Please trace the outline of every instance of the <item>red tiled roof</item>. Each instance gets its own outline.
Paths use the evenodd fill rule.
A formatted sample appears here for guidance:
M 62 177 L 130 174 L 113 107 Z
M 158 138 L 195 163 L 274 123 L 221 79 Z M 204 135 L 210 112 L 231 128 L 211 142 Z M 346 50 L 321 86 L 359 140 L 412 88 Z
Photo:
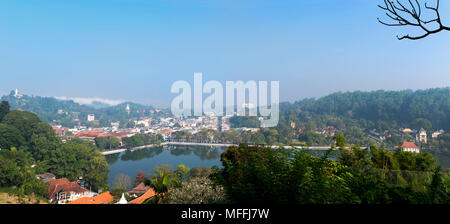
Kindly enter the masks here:
M 96 201 L 100 202 L 104 204 L 110 203 L 114 201 L 114 198 L 109 191 L 103 193 L 93 197 L 94 201 Z
M 141 196 L 129 202 L 131 204 L 141 204 L 146 200 L 149 198 L 150 198 L 156 195 L 155 191 L 154 191 L 151 187 L 148 191 Z
M 113 202 L 114 198 L 110 193 L 109 191 L 103 193 L 93 197 L 83 197 L 68 203 L 69 204 L 108 204 L 112 202 Z
M 85 188 L 81 187 L 78 183 L 74 182 L 70 182 L 68 179 L 64 178 L 59 178 L 61 179 L 57 179 L 48 181 L 49 186 L 48 189 L 48 195 L 47 193 L 48 198 L 54 198 L 59 191 L 63 190 L 66 192 L 70 192 L 81 193 L 87 191 L 89 191 Z
M 86 131 L 77 133 L 75 136 L 76 137 L 97 137 L 97 136 L 105 134 L 103 131 L 99 130 L 93 130 L 89 131 Z
M 418 148 L 416 149 L 420 148 L 417 146 L 412 142 L 403 142 L 403 145 L 402 143 L 401 147 L 406 148 Z
M 100 202 L 95 201 L 91 198 L 93 197 L 84 197 L 80 198 L 71 202 L 67 203 L 68 204 L 103 204 Z

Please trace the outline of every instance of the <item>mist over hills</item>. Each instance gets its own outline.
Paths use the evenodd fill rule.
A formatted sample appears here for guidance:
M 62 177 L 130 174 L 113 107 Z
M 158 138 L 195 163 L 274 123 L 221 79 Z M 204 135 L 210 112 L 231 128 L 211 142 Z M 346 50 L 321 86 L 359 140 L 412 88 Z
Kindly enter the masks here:
M 109 126 L 110 122 L 115 121 L 122 121 L 124 122 L 132 118 L 136 118 L 146 116 L 156 116 L 158 113 L 151 114 L 151 110 L 155 110 L 155 108 L 151 106 L 138 104 L 131 102 L 125 102 L 112 106 L 103 102 L 94 101 L 90 104 L 84 105 L 69 99 L 68 100 L 58 99 L 54 97 L 29 96 L 27 95 L 17 94 L 14 90 L 8 95 L 1 97 L 2 102 L 3 100 L 9 101 L 12 110 L 23 110 L 35 113 L 44 121 L 54 124 L 60 124 L 64 126 L 85 125 L 93 126 L 92 122 L 87 122 L 87 118 L 88 114 L 94 114 L 97 121 L 98 119 L 97 126 Z M 160 111 L 159 116 L 162 113 L 166 113 L 166 111 Z M 129 106 L 129 114 L 126 108 Z

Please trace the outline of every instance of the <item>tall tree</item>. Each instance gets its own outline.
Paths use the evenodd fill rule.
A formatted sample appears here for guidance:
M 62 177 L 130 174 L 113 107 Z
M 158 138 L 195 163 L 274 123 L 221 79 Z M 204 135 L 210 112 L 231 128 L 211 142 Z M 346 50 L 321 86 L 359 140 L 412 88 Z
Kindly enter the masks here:
M 2 101 L 0 105 L 0 121 L 2 121 L 3 117 L 10 112 L 10 105 L 8 101 Z
M 121 173 L 116 176 L 113 182 L 113 187 L 125 191 L 130 190 L 128 189 L 132 186 L 132 182 L 131 177 L 127 176 L 129 175 L 123 174 Z

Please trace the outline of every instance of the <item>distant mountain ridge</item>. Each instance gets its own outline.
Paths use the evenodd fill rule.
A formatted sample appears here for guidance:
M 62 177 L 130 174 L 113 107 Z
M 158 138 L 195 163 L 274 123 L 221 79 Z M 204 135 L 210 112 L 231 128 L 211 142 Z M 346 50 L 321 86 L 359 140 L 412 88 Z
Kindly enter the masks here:
M 450 87 L 420 90 L 384 91 L 386 90 L 370 91 L 338 92 L 316 99 L 305 99 L 292 103 L 286 102 L 280 103 L 280 120 L 277 130 L 288 133 L 293 122 L 297 124 L 307 124 L 313 122 L 316 127 L 335 126 L 346 126 L 350 123 L 367 128 L 385 129 L 389 127 L 429 127 L 433 129 L 443 129 L 450 132 Z M 154 107 L 130 102 L 124 102 L 111 107 L 105 103 L 92 101 L 91 105 L 82 105 L 71 100 L 61 100 L 51 97 L 29 96 L 13 91 L 8 95 L 4 96 L 0 99 L 9 101 L 12 110 L 25 110 L 35 113 L 44 121 L 54 124 L 59 124 L 70 127 L 76 125 L 110 126 L 110 122 L 119 121 L 123 124 L 133 118 L 146 117 L 166 116 L 170 115 L 170 109 L 162 109 L 158 113 Z M 87 114 L 95 114 L 96 123 L 87 122 Z M 237 127 L 243 126 L 242 119 L 237 119 L 233 125 Z M 256 117 L 249 117 L 250 121 L 254 118 L 255 125 L 259 124 Z M 130 109 L 128 114 L 127 105 Z
M 118 121 L 125 122 L 130 119 L 146 116 L 154 116 L 158 114 L 153 106 L 143 105 L 131 102 L 126 102 L 113 106 L 101 102 L 95 101 L 88 105 L 84 105 L 77 103 L 72 100 L 63 100 L 52 97 L 31 96 L 20 94 L 16 91 L 13 91 L 8 95 L 1 97 L 1 101 L 5 100 L 9 102 L 12 110 L 23 110 L 35 113 L 44 121 L 54 124 L 60 124 L 64 126 L 85 125 L 93 126 L 92 122 L 87 122 L 87 117 L 90 113 L 95 115 L 95 120 L 98 120 L 98 125 L 108 125 L 112 122 Z M 129 108 L 129 113 L 127 110 L 127 105 Z M 155 111 L 152 115 L 151 111 Z

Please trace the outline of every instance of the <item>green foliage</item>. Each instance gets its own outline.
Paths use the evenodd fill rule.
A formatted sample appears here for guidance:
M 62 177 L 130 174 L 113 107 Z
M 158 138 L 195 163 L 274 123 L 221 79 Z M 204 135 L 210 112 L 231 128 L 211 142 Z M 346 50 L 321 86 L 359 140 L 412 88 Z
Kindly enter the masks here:
M 184 181 L 188 180 L 188 179 L 190 176 L 190 169 L 184 165 L 182 164 L 181 164 L 177 166 L 177 170 L 175 170 L 175 174 L 180 181 Z
M 65 177 L 72 181 L 81 178 L 86 182 L 86 186 L 90 187 L 94 190 L 107 189 L 107 181 L 109 169 L 104 156 L 91 144 L 78 139 L 70 140 L 64 143 L 58 138 L 49 124 L 42 122 L 35 114 L 23 111 L 12 111 L 5 115 L 0 126 L 0 146 L 2 149 L 17 148 L 27 156 L 27 164 L 11 160 L 5 161 L 5 166 L 8 165 L 12 169 L 28 169 L 25 167 L 34 164 L 33 172 L 43 173 L 48 172 L 54 173 L 58 177 Z M 25 184 L 24 186 L 28 188 L 35 186 L 31 180 L 24 183 L 32 183 L 31 185 Z M 17 181 L 24 182 L 23 178 L 16 177 Z M 8 172 L 5 169 L 1 172 Z M 2 173 L 1 175 L 11 175 Z M 17 183 L 11 182 L 10 185 Z M 25 171 L 23 175 L 27 175 Z M 33 180 L 37 179 L 33 176 Z
M 22 134 L 28 142 L 30 140 L 34 130 L 36 129 L 38 125 L 41 121 L 37 115 L 26 111 L 11 111 L 3 117 L 2 123 L 16 127 Z
M 432 171 L 436 168 L 435 163 L 435 162 L 432 155 L 431 154 L 426 152 L 422 153 L 416 153 L 408 152 L 401 150 L 397 150 L 394 155 L 395 159 L 398 161 L 399 167 L 401 170 L 422 171 Z
M 10 112 L 10 106 L 8 101 L 2 101 L 0 105 L 0 122 L 1 122 L 4 116 Z
M 351 182 L 353 178 L 353 173 L 347 168 L 337 163 L 330 160 L 311 156 L 302 151 L 296 151 L 281 149 L 277 149 L 258 147 L 250 147 L 242 145 L 239 147 L 231 147 L 222 156 L 222 161 L 224 168 L 213 177 L 217 183 L 221 183 L 225 188 L 227 193 L 231 200 L 237 203 L 318 203 L 322 204 L 337 203 L 358 203 L 359 199 L 351 192 Z
M 223 169 L 213 174 L 213 180 L 224 187 L 229 198 L 236 203 L 296 203 L 319 204 L 374 204 L 407 203 L 414 204 L 449 203 L 449 178 L 434 169 L 434 163 L 431 163 L 427 154 L 401 154 L 404 161 L 398 161 L 397 155 L 381 148 L 373 147 L 369 150 L 354 146 L 349 149 L 341 148 L 337 163 L 324 157 L 314 157 L 309 155 L 304 151 L 258 147 L 250 147 L 242 144 L 238 147 L 230 147 L 222 156 Z M 396 170 L 403 166 L 413 170 Z M 434 170 L 434 175 L 429 179 L 430 170 Z
M 197 177 L 207 177 L 211 175 L 213 171 L 212 168 L 208 167 L 195 167 L 190 170 L 190 176 L 194 178 Z
M 169 167 L 161 166 L 158 167 L 153 169 L 153 173 L 154 172 L 151 176 L 149 185 L 154 189 L 158 196 L 163 197 L 164 194 L 168 192 L 169 189 L 177 187 L 180 185 L 180 181 L 175 174 Z
M 304 142 L 309 146 L 317 146 L 317 145 L 321 146 L 325 145 L 329 145 L 329 141 L 323 135 L 315 133 L 316 132 L 310 131 L 305 131 L 301 133 L 298 138 L 299 141 Z
M 440 168 L 436 168 L 433 174 L 432 181 L 429 187 L 429 196 L 432 203 L 438 204 L 449 203 L 450 201 L 450 192 L 447 184 L 447 187 L 445 182 L 444 184 L 444 182 L 443 177 L 440 171 Z
M 35 169 L 31 166 L 33 161 L 30 155 L 22 150 L 18 150 L 14 148 L 10 150 L 0 150 L 0 187 L 16 187 L 19 196 L 35 194 L 36 195 L 43 196 L 47 193 L 46 185 L 35 178 Z
M 346 145 L 347 141 L 343 134 L 339 134 L 335 136 L 334 137 L 334 138 L 336 142 L 336 146 L 341 147 L 339 148 L 344 148 Z
M 86 184 L 94 189 L 107 189 L 107 175 L 109 171 L 109 168 L 105 158 L 99 152 L 96 148 L 70 141 L 67 141 L 67 143 L 63 144 L 55 150 L 51 152 L 49 163 L 49 171 L 58 176 L 65 177 L 70 180 L 74 180 L 82 177 Z
M 95 139 L 95 143 L 98 149 L 99 148 L 100 150 L 111 149 L 115 149 L 119 147 L 120 146 L 120 142 L 118 138 L 114 136 L 110 136 L 106 137 L 96 137 Z
M 132 148 L 147 145 L 156 144 L 160 144 L 163 140 L 163 136 L 159 134 L 156 134 L 151 133 L 147 134 L 137 134 L 130 137 L 126 137 L 122 138 L 122 141 L 124 145 L 128 148 Z
M 243 127 L 252 128 L 256 128 L 260 127 L 260 122 L 256 116 L 234 116 L 229 119 L 229 123 L 230 122 L 232 128 L 239 128 Z
M 25 139 L 21 134 L 20 130 L 13 126 L 0 123 L 0 149 L 9 149 L 12 147 L 20 148 L 21 146 L 25 145 Z

